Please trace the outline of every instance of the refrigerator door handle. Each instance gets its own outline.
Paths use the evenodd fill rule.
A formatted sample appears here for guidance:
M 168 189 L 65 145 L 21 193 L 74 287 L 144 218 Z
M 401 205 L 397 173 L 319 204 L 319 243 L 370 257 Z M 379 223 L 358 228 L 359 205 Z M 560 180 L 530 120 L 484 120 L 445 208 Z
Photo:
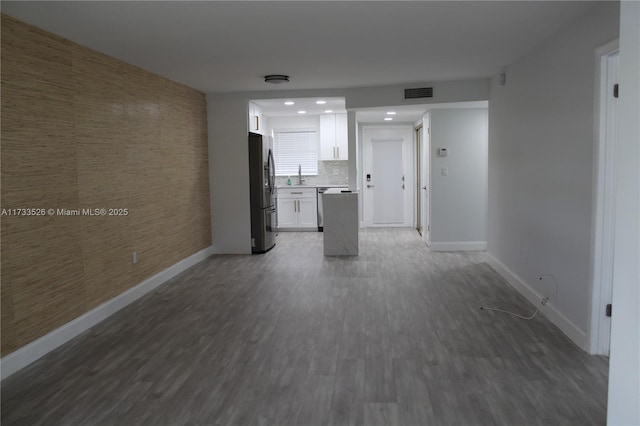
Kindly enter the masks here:
M 275 168 L 274 159 L 272 151 L 272 149 L 269 149 L 268 152 L 268 171 L 267 169 L 268 179 L 269 189 L 272 194 L 275 192 Z

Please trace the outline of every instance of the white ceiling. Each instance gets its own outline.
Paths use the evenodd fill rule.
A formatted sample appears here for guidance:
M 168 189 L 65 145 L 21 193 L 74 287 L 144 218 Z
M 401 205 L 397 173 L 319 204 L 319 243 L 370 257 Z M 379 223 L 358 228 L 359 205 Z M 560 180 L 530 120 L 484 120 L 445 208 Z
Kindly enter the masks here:
M 205 92 L 224 92 L 265 90 L 342 88 L 490 77 L 596 4 L 589 1 L 500 1 L 440 2 L 352 1 L 330 2 L 294 1 L 276 2 L 270 1 L 248 2 L 167 1 L 115 2 L 108 1 L 20 2 L 2 1 L 2 12 L 84 45 Z M 291 83 L 276 85 L 265 84 L 262 77 L 267 74 L 289 74 Z
M 317 98 L 289 98 L 279 99 L 253 100 L 254 103 L 261 107 L 263 114 L 269 117 L 282 116 L 311 115 L 317 115 L 324 114 L 326 110 L 330 110 L 334 113 L 346 113 L 345 98 L 341 97 L 319 97 Z M 284 105 L 288 101 L 292 101 L 295 105 Z M 317 104 L 316 101 L 324 101 L 326 104 Z M 298 111 L 305 111 L 305 114 L 298 114 Z

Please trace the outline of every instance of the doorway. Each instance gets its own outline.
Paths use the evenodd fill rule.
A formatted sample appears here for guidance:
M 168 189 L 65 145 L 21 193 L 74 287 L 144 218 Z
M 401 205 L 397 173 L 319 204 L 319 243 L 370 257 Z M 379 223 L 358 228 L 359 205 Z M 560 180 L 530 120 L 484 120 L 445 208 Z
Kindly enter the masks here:
M 617 86 L 619 57 L 617 42 L 599 49 L 599 68 L 600 72 L 599 91 L 599 131 L 597 135 L 596 154 L 596 166 L 597 174 L 594 230 L 592 294 L 590 348 L 593 354 L 609 355 L 611 324 L 610 312 L 607 308 L 612 299 L 615 217 L 615 151 L 617 136 Z
M 363 207 L 364 225 L 370 227 L 411 227 L 413 223 L 414 198 L 413 177 L 413 126 L 364 126 L 363 131 L 364 150 L 363 197 Z

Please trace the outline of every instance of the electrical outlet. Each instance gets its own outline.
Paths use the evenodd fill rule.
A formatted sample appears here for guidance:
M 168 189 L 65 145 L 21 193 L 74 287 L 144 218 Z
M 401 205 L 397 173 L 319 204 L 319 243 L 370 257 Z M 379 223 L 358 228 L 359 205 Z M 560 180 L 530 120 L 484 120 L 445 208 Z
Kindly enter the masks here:
M 441 175 L 444 176 L 448 176 L 449 172 L 448 174 L 448 168 L 446 167 L 442 168 L 441 169 Z
M 541 305 L 555 304 L 557 302 L 558 284 L 557 279 L 552 275 L 547 273 L 543 273 L 538 276 L 539 283 L 539 289 L 541 296 Z
M 135 252 L 132 252 L 132 264 L 136 264 L 137 262 L 137 252 L 133 251 Z

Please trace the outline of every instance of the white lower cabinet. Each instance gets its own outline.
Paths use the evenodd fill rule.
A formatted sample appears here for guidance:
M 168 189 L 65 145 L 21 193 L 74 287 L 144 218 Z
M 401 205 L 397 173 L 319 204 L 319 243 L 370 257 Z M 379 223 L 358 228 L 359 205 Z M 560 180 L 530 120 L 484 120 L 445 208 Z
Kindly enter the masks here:
M 294 199 L 284 198 L 280 195 L 277 201 L 277 220 L 279 229 L 284 228 L 294 228 L 298 226 L 297 201 Z
M 317 228 L 317 198 L 315 197 L 313 198 L 303 198 L 298 200 L 298 226 L 302 228 Z
M 315 187 L 309 188 L 287 187 L 278 189 L 277 213 L 278 219 L 278 230 L 317 230 L 317 192 Z

